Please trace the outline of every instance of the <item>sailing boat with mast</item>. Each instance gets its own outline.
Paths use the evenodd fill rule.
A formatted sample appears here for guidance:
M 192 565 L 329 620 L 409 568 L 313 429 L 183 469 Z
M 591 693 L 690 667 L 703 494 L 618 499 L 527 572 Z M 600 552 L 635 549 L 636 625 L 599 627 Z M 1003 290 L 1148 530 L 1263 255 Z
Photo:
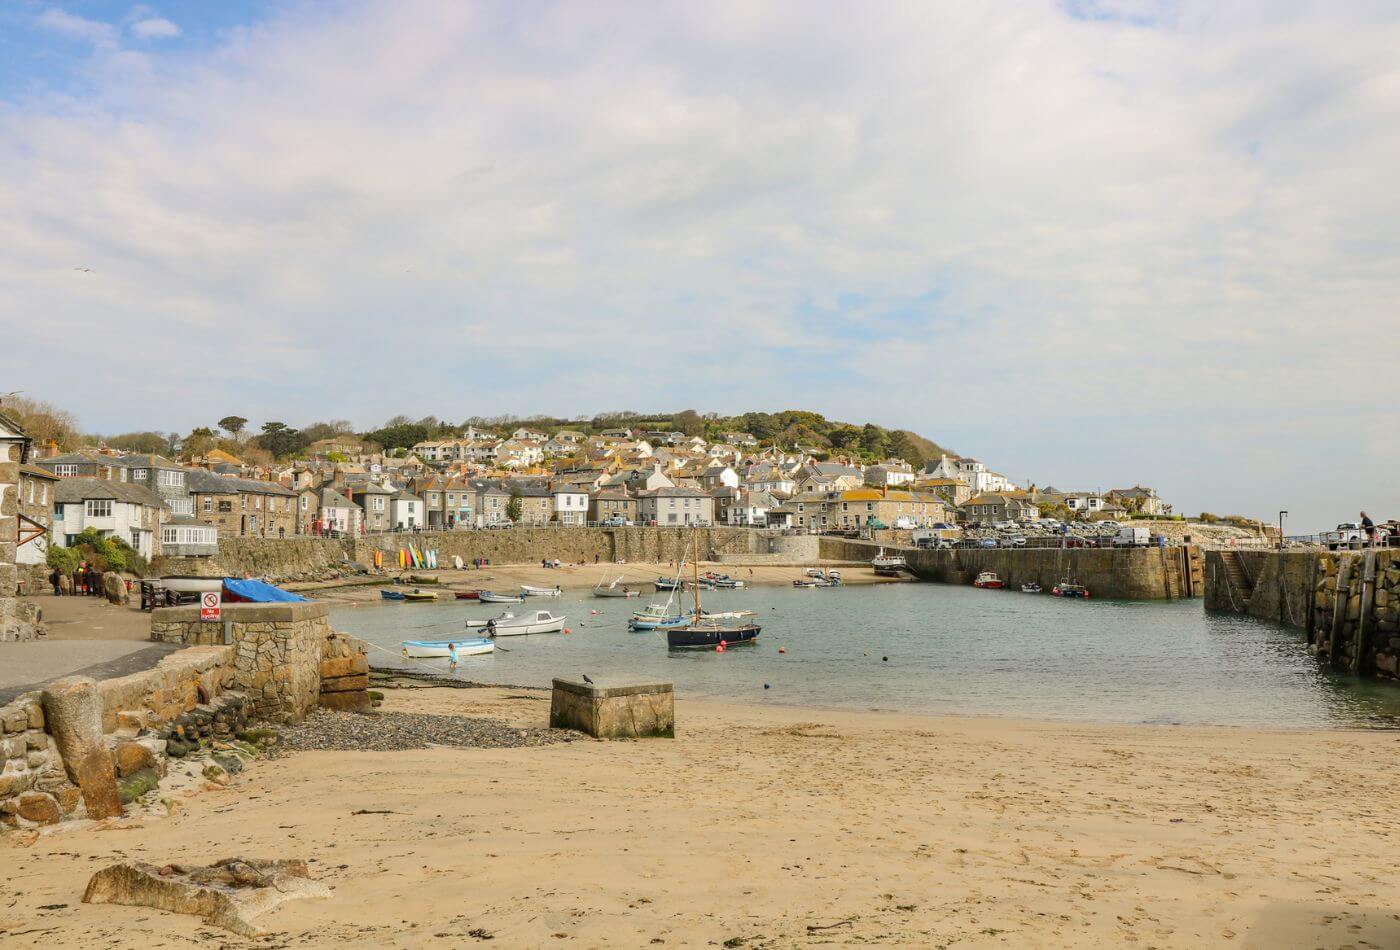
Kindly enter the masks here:
M 694 599 L 694 611 L 690 623 L 666 628 L 668 649 L 704 649 L 753 642 L 761 632 L 761 626 L 751 622 L 743 622 L 735 624 L 722 624 L 718 616 L 706 616 L 702 611 L 698 569 L 699 557 L 698 532 L 692 561 L 693 569 L 692 588 Z
M 606 570 L 604 576 L 599 579 L 592 590 L 592 596 L 603 598 L 631 598 L 640 596 L 640 591 L 634 590 L 622 582 L 626 574 L 621 574 L 609 584 L 605 586 Z

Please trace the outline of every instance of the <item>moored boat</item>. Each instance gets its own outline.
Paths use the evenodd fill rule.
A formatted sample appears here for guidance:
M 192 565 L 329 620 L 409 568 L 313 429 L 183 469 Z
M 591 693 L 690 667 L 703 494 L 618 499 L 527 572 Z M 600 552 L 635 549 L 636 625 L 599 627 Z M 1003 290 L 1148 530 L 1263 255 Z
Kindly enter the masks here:
M 402 601 L 405 599 L 403 591 L 382 589 L 380 591 L 382 599 L 392 601 Z
M 499 604 L 518 604 L 524 602 L 524 596 L 519 594 L 500 594 L 490 591 L 479 591 L 478 601 L 482 603 Z
M 680 625 L 686 623 L 690 618 L 678 613 L 672 613 L 673 608 L 668 604 L 651 604 L 631 617 L 628 622 L 629 629 L 633 631 L 647 631 Z
M 904 557 L 898 554 L 887 554 L 882 546 L 870 563 L 876 573 L 882 576 L 895 576 L 907 569 L 907 563 Z
M 514 613 L 507 611 L 494 618 L 469 618 L 464 621 L 465 628 L 470 629 L 478 629 L 485 628 L 494 622 L 498 622 L 502 620 L 511 619 L 515 617 Z
M 1067 579 L 1062 581 L 1052 589 L 1052 594 L 1059 597 L 1085 599 L 1088 599 L 1090 595 L 1088 589 L 1084 585 L 1071 581 Z
M 486 627 L 489 636 L 496 637 L 504 636 L 555 633 L 563 631 L 566 618 L 546 610 L 524 612 L 522 615 L 496 619 L 489 622 Z
M 693 619 L 689 622 L 666 628 L 668 649 L 713 649 L 721 652 L 731 645 L 753 642 L 761 632 L 761 626 L 753 622 L 723 623 L 718 615 L 706 617 L 703 611 L 700 593 L 701 584 L 698 572 L 699 547 L 697 534 L 695 557 L 693 564 Z
M 1038 593 L 1042 592 L 1042 589 L 1038 583 L 1034 582 L 1030 582 L 1022 585 L 1020 590 L 1025 593 Z
M 437 600 L 437 592 L 415 589 L 403 592 L 402 597 L 405 601 L 416 602 L 424 602 Z
M 1005 587 L 1004 583 L 995 572 L 987 571 L 979 573 L 974 583 L 973 587 L 988 589 L 1001 589 Z
M 479 600 L 480 592 L 481 591 L 474 590 L 470 591 L 457 591 L 454 593 L 455 599 L 462 600 Z
M 402 652 L 405 657 L 418 659 L 429 658 L 450 658 L 453 646 L 459 656 L 465 656 L 487 654 L 494 652 L 495 646 L 491 640 L 483 638 L 467 638 L 455 641 L 429 641 L 407 640 L 402 642 Z
M 523 596 L 538 597 L 536 596 L 555 597 L 561 596 L 562 592 L 560 587 L 546 588 L 531 586 L 522 584 L 520 589 Z
M 683 589 L 684 583 L 678 579 L 659 577 L 654 582 L 655 589 L 658 591 L 675 591 Z

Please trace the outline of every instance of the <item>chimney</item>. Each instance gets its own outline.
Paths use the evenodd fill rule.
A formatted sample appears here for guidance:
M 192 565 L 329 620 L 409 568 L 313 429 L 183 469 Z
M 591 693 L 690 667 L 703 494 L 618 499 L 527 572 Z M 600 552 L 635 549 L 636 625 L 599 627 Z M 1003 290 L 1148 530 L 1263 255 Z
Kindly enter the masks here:
M 52 458 L 60 455 L 59 445 L 57 440 L 50 438 L 45 444 L 45 458 Z

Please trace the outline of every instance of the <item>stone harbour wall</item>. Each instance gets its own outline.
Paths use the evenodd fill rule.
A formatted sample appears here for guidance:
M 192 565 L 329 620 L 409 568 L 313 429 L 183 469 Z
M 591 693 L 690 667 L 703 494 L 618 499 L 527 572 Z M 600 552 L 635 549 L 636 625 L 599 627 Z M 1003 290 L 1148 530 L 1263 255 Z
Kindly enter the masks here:
M 396 552 L 407 545 L 438 551 L 440 568 L 450 566 L 454 555 L 469 563 L 480 557 L 497 564 L 534 563 L 548 557 L 574 563 L 601 561 L 671 561 L 690 551 L 698 534 L 703 559 L 713 559 L 722 554 L 768 553 L 771 532 L 745 528 L 716 527 L 699 529 L 631 527 L 609 528 L 516 528 L 500 530 L 462 530 L 328 539 L 299 537 L 282 539 L 220 538 L 219 554 L 212 558 L 157 558 L 151 566 L 154 574 L 192 574 L 200 576 L 268 576 L 278 578 L 309 579 L 345 568 L 351 562 L 371 567 L 375 550 L 384 552 L 386 566 L 393 566 Z
M 367 655 L 368 647 L 364 641 L 337 631 L 329 631 L 323 642 L 319 670 L 320 679 L 318 703 L 323 708 L 353 711 L 366 711 L 372 706 L 368 691 L 369 664 Z
M 1129 548 L 1015 548 L 931 550 L 884 545 L 887 551 L 903 554 L 912 572 L 921 579 L 953 584 L 971 584 L 982 571 L 994 571 L 1010 588 L 1033 582 L 1048 590 L 1067 577 L 1087 586 L 1093 598 L 1148 600 L 1177 599 L 1202 595 L 1204 563 L 1202 550 L 1193 546 Z M 877 543 L 825 537 L 821 539 L 822 559 L 869 562 L 882 545 Z
M 221 621 L 201 621 L 199 606 L 156 608 L 151 617 L 152 640 L 187 644 L 231 644 L 234 651 L 230 686 L 251 696 L 257 716 L 274 722 L 297 721 L 318 704 L 322 645 L 330 633 L 327 605 L 314 603 L 283 603 L 279 604 L 224 604 Z
M 111 817 L 91 812 L 81 780 L 107 786 L 116 803 L 125 803 L 157 784 L 164 773 L 167 755 L 180 756 L 202 735 L 230 735 L 245 722 L 253 707 L 242 694 L 231 690 L 233 651 L 231 647 L 194 647 L 165 656 L 153 669 L 97 682 L 83 681 L 92 701 L 89 743 L 101 749 L 96 770 L 81 771 L 65 758 L 53 733 L 59 724 L 45 707 L 45 690 L 24 694 L 0 709 L 0 750 L 5 756 L 0 777 L 0 827 L 31 827 L 79 817 Z
M 1253 616 L 1303 630 L 1312 653 L 1336 668 L 1386 680 L 1400 680 L 1400 551 L 1388 548 L 1371 551 L 1336 552 L 1320 551 L 1213 551 L 1208 554 L 1206 608 Z

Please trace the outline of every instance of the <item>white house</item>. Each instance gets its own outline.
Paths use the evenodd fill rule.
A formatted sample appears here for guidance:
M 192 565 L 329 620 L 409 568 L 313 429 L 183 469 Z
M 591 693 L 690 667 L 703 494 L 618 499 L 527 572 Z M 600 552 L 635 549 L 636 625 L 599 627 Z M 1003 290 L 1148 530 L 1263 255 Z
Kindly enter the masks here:
M 412 530 L 423 527 L 425 515 L 423 501 L 416 496 L 406 492 L 400 491 L 390 498 L 390 522 L 396 530 Z
M 637 493 L 639 517 L 643 524 L 656 524 L 660 526 L 675 525 L 711 524 L 713 520 L 714 502 L 711 497 L 696 489 L 680 487 L 666 487 Z
M 522 427 L 515 430 L 511 433 L 511 439 L 518 441 L 534 441 L 543 442 L 548 438 L 545 433 L 527 428 Z
M 760 491 L 742 491 L 734 502 L 728 508 L 728 523 L 734 526 L 767 527 L 769 511 L 778 507 L 778 503 L 769 493 Z
M 585 525 L 588 519 L 589 495 L 587 490 L 575 485 L 557 485 L 551 488 L 551 501 L 555 521 L 562 524 Z
M 66 478 L 59 481 L 54 488 L 55 501 L 52 543 L 66 547 L 74 545 L 78 535 L 91 528 L 104 537 L 121 539 L 148 560 L 157 553 L 156 538 L 163 521 L 164 506 L 159 496 L 142 485 L 92 478 Z
M 333 488 L 322 488 L 319 494 L 317 509 L 317 517 L 323 530 L 359 534 L 363 513 L 360 507 L 351 502 Z
M 700 477 L 701 485 L 707 489 L 714 489 L 723 487 L 730 488 L 739 488 L 740 479 L 737 473 L 732 467 L 725 465 L 716 465 L 709 467 L 702 472 Z
M 913 482 L 915 477 L 911 467 L 906 463 L 896 460 L 887 460 L 886 462 L 868 467 L 865 473 L 865 484 L 874 487 L 895 487 Z

